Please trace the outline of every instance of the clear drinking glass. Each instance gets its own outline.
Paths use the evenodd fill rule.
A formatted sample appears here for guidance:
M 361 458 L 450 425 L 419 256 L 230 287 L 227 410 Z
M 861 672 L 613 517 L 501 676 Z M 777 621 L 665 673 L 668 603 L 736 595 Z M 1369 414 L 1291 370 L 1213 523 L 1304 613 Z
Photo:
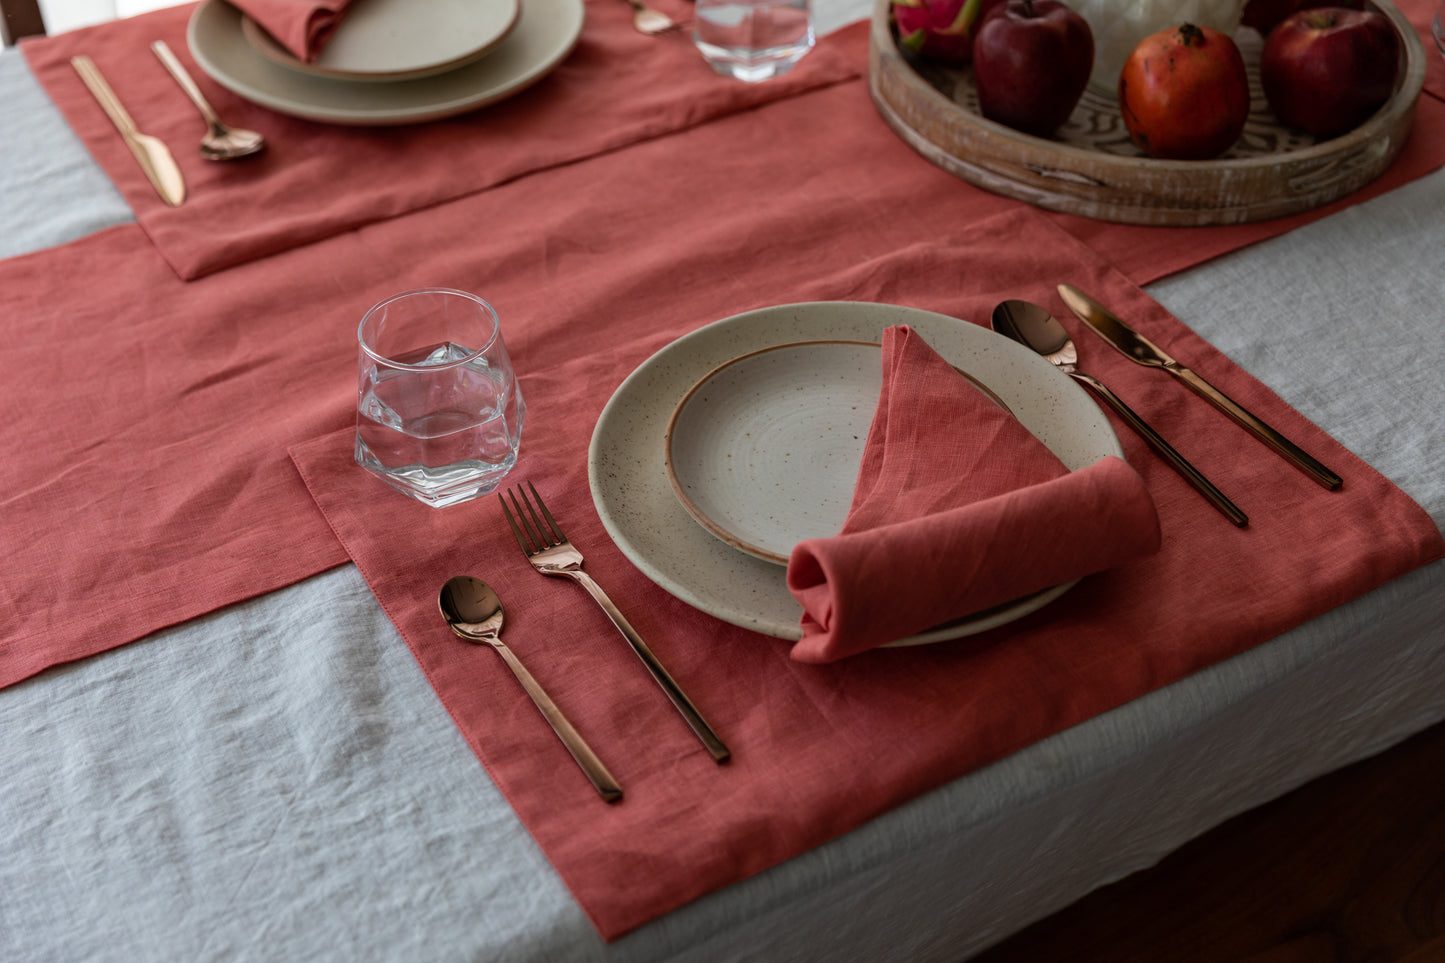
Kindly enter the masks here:
M 717 72 L 750 82 L 762 81 L 785 73 L 813 48 L 815 40 L 810 0 L 696 0 L 694 15 L 694 42 L 707 61 Z
M 355 457 L 358 464 L 392 487 L 434 508 L 452 505 L 494 490 L 515 463 L 526 408 L 502 336 L 496 312 L 485 300 L 463 291 L 435 288 L 401 293 L 380 302 L 368 311 L 359 324 L 359 381 Z
M 1436 12 L 1432 21 L 1432 33 L 1436 43 L 1437 47 L 1444 56 L 1445 54 L 1445 3 L 1442 3 Z

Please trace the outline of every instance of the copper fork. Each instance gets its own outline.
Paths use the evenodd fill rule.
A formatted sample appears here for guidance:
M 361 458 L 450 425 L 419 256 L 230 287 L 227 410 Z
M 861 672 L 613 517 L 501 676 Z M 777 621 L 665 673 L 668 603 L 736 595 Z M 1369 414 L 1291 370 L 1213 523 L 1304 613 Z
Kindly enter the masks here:
M 656 35 L 679 29 L 684 25 L 676 21 L 664 13 L 648 6 L 640 0 L 627 0 L 634 12 L 633 17 L 634 27 L 639 31 L 648 35 Z
M 608 616 L 710 754 L 719 763 L 728 760 L 730 752 L 693 704 L 617 607 L 598 584 L 582 569 L 583 555 L 567 538 L 532 484 L 529 480 L 526 484 L 531 496 L 519 486 L 498 494 L 505 515 L 519 546 L 533 567 L 543 575 L 568 578 L 582 585 Z M 510 509 L 506 495 L 512 499 Z

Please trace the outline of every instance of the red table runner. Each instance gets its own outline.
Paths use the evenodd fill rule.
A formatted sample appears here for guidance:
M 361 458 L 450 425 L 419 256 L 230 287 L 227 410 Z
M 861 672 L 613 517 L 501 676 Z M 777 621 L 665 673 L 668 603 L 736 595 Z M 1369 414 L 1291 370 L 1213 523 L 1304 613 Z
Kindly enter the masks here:
M 970 187 L 919 158 L 884 126 L 860 84 L 837 84 L 526 178 L 185 283 L 156 255 L 138 226 L 122 226 L 57 248 L 0 262 L 0 316 L 12 365 L 11 398 L 25 400 L 8 422 L 11 456 L 0 462 L 0 484 L 8 494 L 0 534 L 7 549 L 0 598 L 0 686 L 279 586 L 345 561 L 284 457 L 287 445 L 352 423 L 354 326 L 369 305 L 401 289 L 439 283 L 478 291 L 499 305 L 512 351 L 525 372 L 572 358 L 596 326 L 621 332 L 616 347 L 592 358 L 592 377 L 615 384 L 680 322 L 693 326 L 749 308 L 798 300 L 798 286 L 859 262 L 884 263 L 993 213 L 1026 207 Z M 914 305 L 918 278 L 899 272 L 870 298 Z M 70 610 L 79 597 L 105 607 L 110 616 L 99 624 L 77 625 Z M 824 298 L 853 297 L 846 286 L 817 291 Z M 945 270 L 960 285 L 970 277 L 965 264 Z M 477 224 L 513 224 L 507 233 L 475 231 Z M 186 584 L 179 574 L 200 569 L 207 578 Z M 1029 249 L 1010 244 L 1008 252 L 1027 261 Z M 599 199 L 579 211 L 576 197 Z
M 1156 341 L 1341 473 L 1344 490 L 1327 493 L 1165 375 L 1134 365 L 1070 322 L 1095 374 L 1118 391 L 1251 515 L 1249 529 L 1237 530 L 1121 425 L 1121 441 L 1158 503 L 1164 547 L 1151 558 L 1090 577 L 1063 598 L 1023 621 L 953 643 L 867 653 L 820 667 L 790 659 L 791 643 L 730 626 L 687 607 L 647 580 L 609 541 L 590 499 L 585 465 L 592 424 L 618 377 L 618 328 L 603 323 L 568 332 L 571 356 L 540 367 L 519 361 L 530 412 L 514 482 L 533 481 L 598 578 L 734 752 L 723 768 L 710 760 L 594 604 L 576 586 L 537 575 L 519 552 L 493 496 L 440 513 L 403 499 L 351 465 L 351 432 L 343 430 L 292 449 L 311 492 L 465 736 L 598 930 L 609 939 L 699 896 L 772 866 L 987 762 L 1268 639 L 1445 552 L 1433 521 L 1401 492 L 1162 310 L 1104 262 L 1032 211 L 1011 211 L 980 222 L 931 225 L 930 242 L 871 259 L 839 257 L 870 246 L 847 241 L 821 246 L 826 270 L 785 262 L 759 280 L 774 301 L 782 283 L 798 299 L 898 300 L 982 323 L 1007 296 L 1033 298 L 1065 315 L 1049 282 L 1066 279 L 1097 293 Z M 506 638 L 617 776 L 626 794 L 615 807 L 600 801 L 495 655 L 453 638 L 437 612 L 436 591 L 453 574 L 474 574 L 494 584 L 508 605 Z M 656 329 L 643 342 L 654 345 L 692 329 L 693 318 L 647 310 L 667 297 L 633 292 Z M 607 302 L 592 300 L 600 322 Z
M 101 166 L 121 190 L 150 239 L 178 274 L 187 279 L 490 187 L 532 172 L 684 129 L 720 116 L 858 76 L 860 63 L 840 45 L 823 45 L 781 79 L 764 84 L 744 84 L 714 73 L 703 61 L 685 32 L 650 38 L 632 28 L 630 8 L 621 0 L 589 0 L 582 37 L 566 61 L 534 87 L 489 108 L 444 121 L 387 128 L 346 127 L 295 119 L 247 102 L 224 89 L 196 67 L 185 40 L 192 4 L 22 43 L 34 73 Z M 167 142 L 186 179 L 189 197 L 179 209 L 164 205 L 68 62 L 80 52 L 92 56 L 142 130 Z M 228 123 L 261 131 L 269 140 L 266 152 L 241 162 L 219 164 L 204 160 L 195 149 L 205 126 L 148 46 L 153 39 L 166 39 Z M 511 225 L 472 225 L 462 238 L 481 230 L 509 230 Z M 588 203 L 585 192 L 571 201 L 577 206 Z

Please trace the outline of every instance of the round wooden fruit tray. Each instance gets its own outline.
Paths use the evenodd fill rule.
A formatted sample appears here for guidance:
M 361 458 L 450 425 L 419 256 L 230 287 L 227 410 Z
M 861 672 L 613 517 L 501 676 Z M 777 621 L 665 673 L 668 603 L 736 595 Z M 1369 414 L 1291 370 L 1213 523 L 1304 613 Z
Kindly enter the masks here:
M 891 21 L 889 0 L 876 0 L 871 24 L 869 81 L 873 100 L 884 119 L 904 140 L 932 163 L 982 188 L 1051 209 L 1109 221 L 1158 226 L 1196 226 L 1241 223 L 1279 217 L 1318 207 L 1358 190 L 1384 172 L 1402 148 L 1409 132 L 1426 68 L 1423 46 L 1414 28 L 1389 0 L 1372 0 L 1371 5 L 1390 19 L 1403 40 L 1395 93 L 1384 107 L 1357 129 L 1325 142 L 1281 126 L 1265 103 L 1257 74 L 1263 41 L 1255 30 L 1242 28 L 1236 37 L 1249 72 L 1253 96 L 1250 117 L 1241 140 L 1222 157 L 1207 161 L 1166 161 L 1147 157 L 1131 143 L 1116 99 L 1090 88 L 1062 129 L 1050 140 L 1025 134 L 982 117 L 970 68 L 948 68 L 923 61 L 900 50 Z

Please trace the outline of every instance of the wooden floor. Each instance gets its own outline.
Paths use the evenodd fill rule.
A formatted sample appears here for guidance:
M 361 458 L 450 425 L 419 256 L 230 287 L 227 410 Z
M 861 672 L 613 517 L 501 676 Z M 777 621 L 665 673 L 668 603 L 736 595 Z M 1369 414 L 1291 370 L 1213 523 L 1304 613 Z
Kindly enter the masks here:
M 1158 865 L 1098 891 L 975 958 L 970 963 L 1389 963 L 1445 963 L 1445 724 L 1439 724 L 1383 754 L 1324 777 L 1261 808 L 1245 813 L 1185 846 Z

